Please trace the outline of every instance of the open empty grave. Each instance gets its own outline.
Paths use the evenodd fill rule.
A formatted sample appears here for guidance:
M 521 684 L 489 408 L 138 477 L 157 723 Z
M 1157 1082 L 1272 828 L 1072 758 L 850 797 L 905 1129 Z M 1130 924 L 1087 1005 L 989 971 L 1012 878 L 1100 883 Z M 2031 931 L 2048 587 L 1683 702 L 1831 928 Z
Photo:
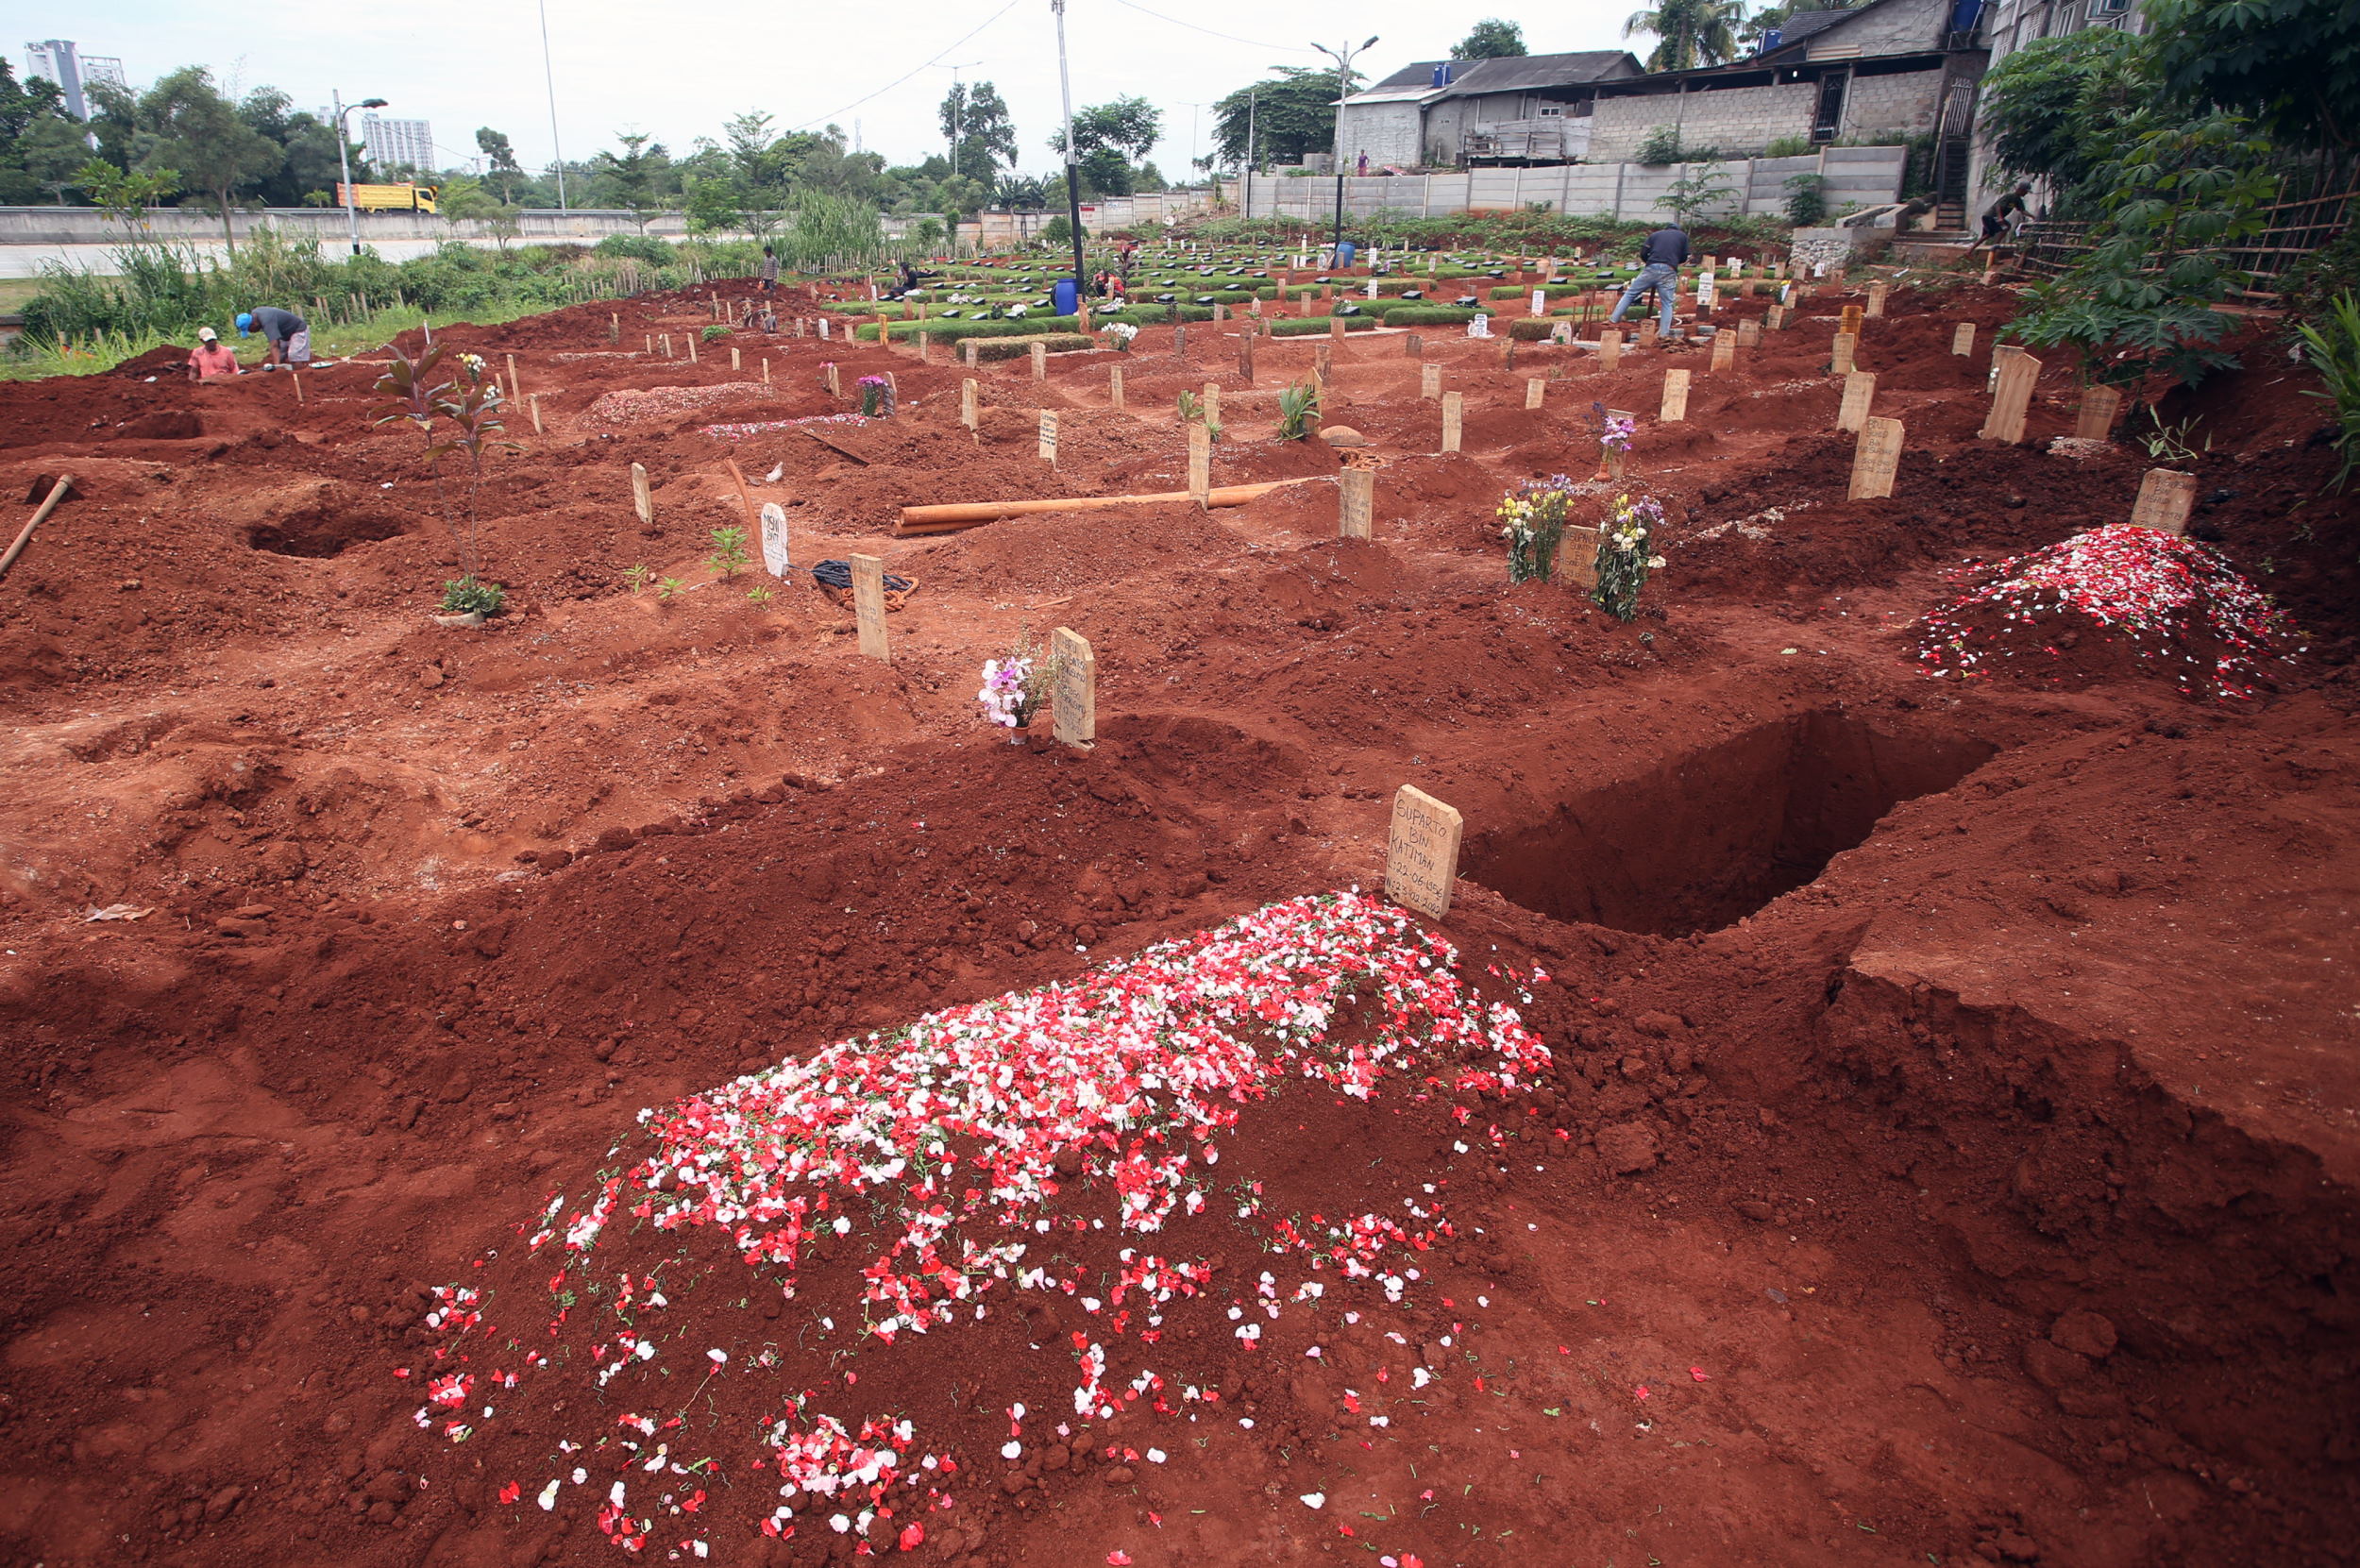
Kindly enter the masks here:
M 1566 798 L 1542 821 L 1471 839 L 1463 873 L 1525 907 L 1559 919 L 1667 936 L 1720 929 L 1816 879 L 1834 856 L 1865 841 L 1887 812 L 1904 801 L 1950 788 L 1995 754 L 1997 748 L 1973 738 L 1882 731 L 1845 712 L 1828 709 L 1768 723 L 1623 782 Z

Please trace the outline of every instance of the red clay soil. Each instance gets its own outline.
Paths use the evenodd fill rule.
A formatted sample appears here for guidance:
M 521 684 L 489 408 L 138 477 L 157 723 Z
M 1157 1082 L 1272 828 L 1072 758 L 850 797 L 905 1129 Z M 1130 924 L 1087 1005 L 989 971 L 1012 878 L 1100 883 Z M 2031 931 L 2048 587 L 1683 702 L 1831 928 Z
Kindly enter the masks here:
M 1365 431 L 1380 459 L 1374 543 L 1337 540 L 1334 489 L 1311 482 L 1209 514 L 1170 505 L 1029 516 L 933 539 L 891 536 L 902 503 L 1184 489 L 1177 393 L 1222 383 L 1214 483 L 1330 473 L 1336 451 L 1272 441 L 1277 386 L 1309 376 L 1310 342 L 1264 341 L 1251 389 L 1221 332 L 1146 330 L 1134 349 L 986 365 L 980 432 L 957 425 L 958 367 L 792 336 L 690 365 L 634 351 L 711 319 L 694 295 L 436 332 L 541 395 L 543 435 L 518 411 L 480 487 L 368 416 L 376 362 L 194 388 L 161 369 L 0 388 L 0 491 L 71 472 L 76 489 L 0 585 L 0 1020 L 8 1073 L 0 1536 L 10 1562 L 454 1564 L 611 1561 L 624 1456 L 650 1559 L 809 1564 L 888 1552 L 957 1564 L 1290 1563 L 2349 1563 L 2360 1540 L 2354 900 L 2360 897 L 2354 502 L 2326 495 L 2320 407 L 2274 352 L 2200 394 L 2193 528 L 2296 615 L 2304 636 L 2252 702 L 2195 702 L 2132 661 L 1958 683 L 1920 673 L 1910 629 L 1964 566 L 2126 518 L 2147 455 L 2126 441 L 2075 455 L 2071 377 L 2046 370 L 2023 446 L 1978 440 L 1998 291 L 1899 292 L 1860 350 L 1909 439 L 1893 498 L 1848 502 L 1828 295 L 1718 375 L 1695 350 L 1635 350 L 1604 375 L 1586 349 L 1424 337 L 1468 408 L 1466 451 L 1446 455 L 1399 333 L 1339 345 L 1324 420 Z M 790 1299 L 713 1237 L 634 1232 L 577 1278 L 594 1316 L 620 1272 L 665 1283 L 664 1370 L 609 1400 L 589 1361 L 539 1368 L 453 1444 L 425 1389 L 495 1347 L 428 1318 L 437 1286 L 477 1289 L 516 1352 L 540 1342 L 555 1265 L 525 1245 L 546 1204 L 633 1156 L 634 1114 L 931 1010 L 1055 983 L 1284 899 L 1381 882 L 1389 802 L 1406 782 L 1458 807 L 1467 832 L 1446 937 L 1481 998 L 1515 1002 L 1553 1060 L 1508 1095 L 1384 1083 L 1363 1103 L 1297 1080 L 1249 1104 L 1219 1141 L 1221 1199 L 1151 1242 L 1209 1281 L 1108 1347 L 1120 1415 L 1076 1414 L 1071 1339 L 1105 1320 L 1062 1292 L 889 1346 L 865 1341 L 857 1242 L 822 1250 Z M 1593 469 L 1596 407 L 1644 414 L 1629 467 L 1666 503 L 1665 566 L 1627 626 L 1559 585 L 1508 586 L 1492 507 L 1525 478 Z M 802 1411 L 905 1422 L 936 1468 L 775 1538 L 769 1422 Z M 1266 1252 L 1271 1221 L 1404 1210 L 1439 1214 L 1403 1294 L 1340 1277 L 1242 1341 L 1228 1312 L 1307 1276 Z M 982 661 L 1063 624 L 1097 650 L 1099 745 L 1011 744 L 976 717 Z M 747 521 L 726 458 L 788 514 L 796 573 L 766 604 L 707 565 L 713 530 Z M 859 550 L 919 581 L 879 665 L 805 569 Z M 472 632 L 430 619 L 467 507 L 510 613 Z M 836 414 L 820 365 L 897 377 L 895 418 L 710 435 L 705 424 Z M 739 384 L 721 407 L 615 426 L 587 412 L 612 390 Z M 1139 1239 L 1109 1226 L 1055 1245 L 1073 1278 L 1108 1277 Z M 1686 425 L 1653 419 L 1668 365 L 1696 370 Z M 1063 412 L 1056 471 L 1035 455 L 1037 407 Z M 1112 1190 L 1077 1176 L 1070 1216 L 1112 1215 Z M 653 526 L 632 514 L 630 464 L 653 479 Z

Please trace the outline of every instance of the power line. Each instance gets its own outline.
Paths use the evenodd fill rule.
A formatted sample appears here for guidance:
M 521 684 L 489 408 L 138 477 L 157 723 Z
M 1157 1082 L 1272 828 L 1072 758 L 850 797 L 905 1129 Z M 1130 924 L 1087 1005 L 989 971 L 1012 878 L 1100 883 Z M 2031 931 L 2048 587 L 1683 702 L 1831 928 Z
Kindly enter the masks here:
M 1155 11 L 1132 0 L 1117 0 L 1118 4 L 1174 25 L 1184 27 L 1229 42 L 1247 45 L 1254 48 L 1301 54 L 1309 54 L 1315 51 L 1306 47 L 1270 44 L 1227 34 Z
M 1013 9 L 1020 0 L 1009 0 L 1008 4 L 969 32 L 940 50 L 937 54 L 900 77 L 860 99 L 801 125 L 789 127 L 791 131 L 801 131 L 831 121 L 895 89 L 934 66 L 946 56 L 957 50 Z

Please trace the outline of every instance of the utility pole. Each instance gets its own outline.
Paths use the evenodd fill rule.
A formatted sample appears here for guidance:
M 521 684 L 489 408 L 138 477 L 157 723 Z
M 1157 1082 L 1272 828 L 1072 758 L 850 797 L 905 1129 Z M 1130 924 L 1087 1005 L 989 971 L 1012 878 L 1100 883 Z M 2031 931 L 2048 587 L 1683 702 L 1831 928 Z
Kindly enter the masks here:
M 1249 121 L 1245 166 L 1243 173 L 1239 210 L 1239 217 L 1251 219 L 1252 178 L 1258 161 L 1256 124 L 1258 91 L 1257 85 L 1249 90 Z
M 1355 55 L 1364 52 L 1379 40 L 1374 35 L 1357 47 L 1347 46 L 1339 52 L 1314 42 L 1313 47 L 1337 61 L 1339 68 L 1339 93 L 1335 122 L 1334 148 L 1335 171 L 1335 212 L 1333 244 L 1340 255 L 1343 233 L 1345 160 L 1343 151 L 1342 114 L 1343 101 L 1350 93 L 1350 61 Z
M 568 211 L 562 147 L 560 143 L 554 94 L 553 74 L 547 17 L 547 0 L 539 0 L 539 14 L 544 44 L 545 76 L 551 126 L 553 156 L 562 215 Z
M 1087 290 L 1079 194 L 1078 148 L 1074 138 L 1064 23 L 1067 0 L 1052 0 L 1057 37 L 1070 217 L 1073 255 L 1073 274 L 1077 295 L 1087 295 Z

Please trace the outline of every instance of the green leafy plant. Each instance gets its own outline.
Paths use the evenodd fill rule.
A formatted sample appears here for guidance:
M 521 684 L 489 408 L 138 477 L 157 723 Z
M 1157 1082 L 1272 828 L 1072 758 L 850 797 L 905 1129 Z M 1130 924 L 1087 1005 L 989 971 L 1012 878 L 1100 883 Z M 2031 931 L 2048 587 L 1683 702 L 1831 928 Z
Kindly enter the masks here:
M 1825 175 L 1806 173 L 1793 177 L 1783 182 L 1788 194 L 1786 211 L 1789 221 L 1798 228 L 1815 227 L 1824 223 L 1828 214 L 1826 193 L 1828 180 Z
M 656 596 L 659 601 L 668 602 L 684 589 L 684 584 L 682 580 L 670 577 L 665 577 L 658 580 L 656 585 Z
M 2151 406 L 2146 410 L 2153 430 L 2136 437 L 2151 458 L 2158 463 L 2192 463 L 2200 454 L 2190 439 L 2197 420 L 2192 416 L 2174 425 L 2166 425 L 2157 411 Z M 2211 444 L 2208 437 L 2204 448 L 2209 451 Z
M 705 564 L 724 579 L 733 579 L 749 564 L 750 557 L 747 548 L 747 531 L 741 527 L 720 527 L 712 531 L 713 549 Z
M 2331 301 L 2320 321 L 2302 324 L 2297 330 L 2305 358 L 2321 379 L 2322 388 L 2306 394 L 2332 402 L 2336 418 L 2335 443 L 2341 463 L 2328 487 L 2340 491 L 2360 463 L 2360 297 L 2346 292 Z
M 702 328 L 700 335 L 702 342 L 710 343 L 731 336 L 732 329 L 729 326 L 721 324 L 712 324 Z
M 1198 422 L 1204 417 L 1203 403 L 1198 394 L 1184 390 L 1177 395 L 1177 406 L 1178 415 L 1183 424 Z
M 1310 424 L 1319 415 L 1321 399 L 1318 389 L 1308 384 L 1291 384 L 1280 393 L 1278 401 L 1280 419 L 1277 434 L 1280 440 L 1296 441 L 1306 439 Z
M 757 584 L 748 590 L 747 598 L 750 602 L 759 607 L 768 604 L 774 598 L 772 591 L 766 585 Z
M 2216 306 L 2247 281 L 2247 273 L 2231 260 L 2230 250 L 2266 226 L 2263 207 L 2276 189 L 2268 144 L 2235 116 L 2216 112 L 2184 122 L 2160 110 L 2139 116 L 2148 123 L 2095 177 L 2100 214 L 2090 229 L 2090 246 L 2065 273 L 2029 291 L 2032 309 L 2003 331 L 2031 345 L 2066 346 L 2081 354 L 2085 379 L 2128 385 L 2159 372 L 2189 386 L 2239 362 L 2218 346 L 2234 323 Z
M 621 574 L 628 592 L 635 597 L 643 592 L 653 576 L 652 569 L 644 565 L 637 565 L 626 569 Z
M 470 575 L 445 583 L 441 605 L 443 613 L 449 615 L 478 614 L 488 619 L 500 615 L 504 607 L 505 590 L 500 583 L 483 582 Z
M 1734 198 L 1736 192 L 1728 178 L 1717 171 L 1707 169 L 1685 174 L 1675 179 L 1653 205 L 1669 210 L 1681 228 L 1692 227 L 1706 209 Z

